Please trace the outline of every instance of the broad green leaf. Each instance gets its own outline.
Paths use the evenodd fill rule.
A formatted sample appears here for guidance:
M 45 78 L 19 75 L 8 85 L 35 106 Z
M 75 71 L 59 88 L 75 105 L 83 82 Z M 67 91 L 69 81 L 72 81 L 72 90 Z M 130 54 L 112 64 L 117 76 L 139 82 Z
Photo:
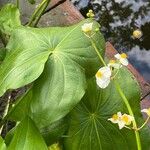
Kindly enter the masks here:
M 15 5 L 11 4 L 8 4 L 4 6 L 0 11 L 0 31 L 4 34 L 10 35 L 10 34 L 12 31 L 13 30 L 17 27 L 21 25 L 20 19 L 20 15 L 19 11 Z
M 84 72 L 88 75 L 93 75 L 98 68 L 99 64 L 98 58 L 88 38 L 84 34 L 81 30 L 82 25 L 87 22 L 91 22 L 93 21 L 89 19 L 81 22 L 75 25 L 68 27 L 57 27 L 43 28 L 39 29 L 37 28 L 21 27 L 17 29 L 13 32 L 9 42 L 7 46 L 8 52 L 5 59 L 1 65 L 0 80 L 0 97 L 4 94 L 6 90 L 11 89 L 15 89 L 30 83 L 39 77 L 43 70 L 46 61 L 49 58 L 45 72 L 49 73 L 51 76 L 44 77 L 36 84 L 38 84 L 44 80 L 50 80 L 53 78 L 55 78 L 52 84 L 57 86 L 58 91 L 58 83 L 61 84 L 60 88 L 64 88 L 65 91 L 69 87 L 74 86 L 74 90 L 78 87 L 82 86 L 85 79 Z M 103 38 L 101 34 L 97 32 L 93 37 L 96 42 L 97 46 L 102 54 L 104 53 L 105 43 Z M 50 82 L 44 81 L 47 83 L 47 87 L 52 93 L 46 96 L 52 96 L 51 98 L 47 98 L 53 100 L 52 92 L 57 88 L 52 86 L 53 90 L 48 87 Z M 93 26 L 94 29 L 99 26 L 97 22 L 93 22 Z M 60 102 L 60 97 L 64 98 L 59 91 L 59 100 Z M 83 90 L 81 90 L 80 95 L 83 95 Z M 72 80 L 70 85 L 67 81 Z M 80 84 L 78 85 L 79 80 L 82 80 Z M 52 71 L 50 70 L 52 66 Z M 58 82 L 58 78 L 60 81 Z
M 61 139 L 63 135 L 64 135 L 68 128 L 68 123 L 67 118 L 63 118 L 43 128 L 39 129 L 40 133 L 42 136 L 46 144 L 49 146 L 54 143 Z M 9 145 L 14 135 L 15 131 L 17 127 L 16 125 L 15 127 L 10 130 L 5 137 L 5 141 L 6 145 Z
M 6 150 L 6 146 L 4 142 L 4 141 L 0 135 L 0 150 Z
M 29 0 L 27 1 L 31 4 L 35 4 L 36 1 L 34 0 Z
M 95 82 L 95 77 L 89 81 L 87 91 L 79 105 L 76 106 L 70 114 L 71 119 L 70 126 L 68 133 L 68 138 L 65 138 L 64 141 L 65 150 L 137 150 L 135 136 L 134 131 L 128 129 L 124 129 L 120 130 L 119 129 L 117 124 L 112 124 L 108 119 L 114 114 L 120 111 L 123 113 L 128 113 L 125 105 L 120 96 L 116 90 L 112 82 L 106 89 L 101 89 L 97 86 Z M 128 99 L 133 111 L 135 115 L 139 126 L 143 123 L 142 116 L 140 112 L 140 91 L 139 87 L 137 83 L 133 78 L 134 78 L 126 69 L 122 69 L 118 78 L 118 83 L 119 81 L 121 87 L 124 91 Z M 150 150 L 150 129 L 146 126 L 140 133 L 141 137 L 142 149 L 145 150 Z
M 34 123 L 31 119 L 26 117 L 17 127 L 15 131 L 14 137 L 13 138 L 9 146 L 8 145 L 8 150 L 48 150 L 48 149 L 43 139 Z

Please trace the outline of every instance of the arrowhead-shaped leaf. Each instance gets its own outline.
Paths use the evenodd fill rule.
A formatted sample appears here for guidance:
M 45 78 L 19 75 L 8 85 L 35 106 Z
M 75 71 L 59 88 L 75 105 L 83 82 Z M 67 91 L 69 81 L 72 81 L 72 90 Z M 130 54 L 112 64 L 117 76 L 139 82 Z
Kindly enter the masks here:
M 15 132 L 14 136 L 8 148 L 8 150 L 48 150 L 48 149 L 43 139 L 34 123 L 31 119 L 26 117 L 22 122 L 21 120 L 21 122 L 16 129 Z
M 6 146 L 4 142 L 4 141 L 0 135 L 0 150 L 6 150 Z
M 99 63 L 98 58 L 88 38 L 84 34 L 81 30 L 82 25 L 87 22 L 93 22 L 93 27 L 94 29 L 98 27 L 98 23 L 94 22 L 90 20 L 85 20 L 75 25 L 68 27 L 54 27 L 38 29 L 36 28 L 29 28 L 21 27 L 13 32 L 10 40 L 7 47 L 8 52 L 0 68 L 1 69 L 0 76 L 0 96 L 4 94 L 7 89 L 15 89 L 30 83 L 39 77 L 43 70 L 46 61 L 49 58 L 45 72 L 48 73 L 46 77 L 41 77 L 41 80 L 36 83 L 47 81 L 45 80 L 49 80 L 54 79 L 50 85 L 50 80 L 46 88 L 53 92 L 49 96 L 53 94 L 57 86 L 57 91 L 63 88 L 64 91 L 67 90 L 70 92 L 68 88 L 74 86 L 72 90 L 74 91 L 79 86 L 83 86 L 85 78 L 84 75 L 84 71 L 88 75 L 93 75 L 97 69 L 100 64 Z M 101 34 L 97 33 L 93 37 L 96 42 L 97 46 L 102 54 L 104 53 L 105 43 L 103 38 Z M 55 83 L 56 87 L 53 87 L 53 91 L 49 86 L 54 85 Z M 80 95 L 83 95 L 84 88 L 80 91 Z M 63 96 L 58 92 L 64 99 L 66 97 L 65 92 Z M 71 85 L 68 83 L 71 79 Z M 45 97 L 44 100 L 50 99 Z M 77 84 L 81 81 L 81 82 L 78 86 Z M 60 96 L 59 99 L 60 102 Z
M 116 90 L 114 84 L 112 83 L 105 89 L 101 89 L 97 86 L 95 82 L 95 78 L 89 81 L 89 82 L 87 91 L 79 105 L 73 109 L 73 110 L 70 114 L 71 120 L 70 124 L 70 128 L 68 132 L 68 136 L 65 140 L 65 150 L 122 150 L 137 150 L 136 142 L 135 137 L 134 131 L 128 129 L 124 129 L 120 130 L 119 129 L 117 124 L 112 124 L 108 119 L 114 114 L 120 111 L 124 113 L 128 113 L 125 105 L 120 96 Z M 140 92 L 139 87 L 137 83 L 133 78 L 133 77 L 128 71 L 123 69 L 120 73 L 118 81 L 121 87 L 124 91 L 127 97 L 132 108 L 139 126 L 143 123 L 142 116 L 140 112 Z M 141 137 L 142 149 L 145 150 L 150 150 L 150 130 L 146 126 L 140 133 Z
M 86 84 L 86 77 L 94 75 L 100 65 L 99 60 L 92 46 L 90 41 L 84 34 L 81 30 L 81 26 L 86 22 L 90 22 L 93 20 L 85 20 L 80 23 L 71 27 L 61 28 L 34 29 L 33 28 L 25 29 L 21 29 L 17 31 L 17 36 L 22 33 L 22 36 L 26 35 L 25 40 L 20 42 L 23 48 L 23 43 L 25 43 L 24 46 L 25 51 L 21 49 L 20 53 L 17 51 L 15 56 L 18 55 L 17 57 L 21 57 L 23 61 L 17 61 L 16 64 L 20 66 L 14 68 L 10 63 L 6 65 L 12 66 L 12 69 L 7 70 L 8 76 L 4 75 L 2 80 L 0 77 L 1 88 L 3 89 L 14 88 L 21 86 L 30 82 L 37 78 L 44 66 L 44 62 L 47 60 L 44 70 L 42 74 L 35 82 L 31 90 L 31 97 L 27 98 L 30 102 L 30 107 L 28 115 L 32 118 L 39 128 L 45 127 L 51 123 L 56 121 L 60 119 L 66 115 L 81 99 L 85 92 Z M 103 56 L 104 51 L 105 43 L 103 38 L 101 34 L 97 32 L 93 37 L 100 52 Z M 97 28 L 99 26 L 95 21 L 93 28 Z M 8 58 L 12 63 L 13 59 L 11 54 Z M 15 52 L 15 50 L 9 52 L 11 53 Z M 36 53 L 38 53 L 38 58 L 36 57 Z M 14 116 L 18 117 L 16 112 Z M 33 40 L 30 36 L 34 36 Z M 12 50 L 12 45 L 9 45 Z M 22 74 L 20 76 L 19 70 Z M 40 57 L 46 57 L 43 59 Z M 49 56 L 50 52 L 52 54 Z M 6 70 L 2 71 L 6 72 Z M 13 108 L 19 110 L 19 109 Z
M 8 4 L 4 6 L 0 11 L 0 31 L 5 34 L 10 35 L 11 31 L 17 27 L 21 25 L 20 19 L 20 15 L 19 11 L 15 5 L 11 4 Z

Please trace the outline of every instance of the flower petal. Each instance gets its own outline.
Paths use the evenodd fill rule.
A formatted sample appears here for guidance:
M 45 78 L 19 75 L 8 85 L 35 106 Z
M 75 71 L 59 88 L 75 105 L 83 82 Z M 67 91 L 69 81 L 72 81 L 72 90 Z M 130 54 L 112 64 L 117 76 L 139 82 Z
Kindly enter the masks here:
M 108 78 L 102 77 L 104 78 L 98 79 L 100 78 L 96 78 L 96 82 L 99 87 L 104 89 L 105 88 L 109 85 L 110 81 L 110 77 Z
M 109 78 L 111 75 L 111 71 L 110 67 L 106 66 L 104 67 L 103 67 L 99 69 L 103 74 L 103 76 L 106 76 L 104 77 Z
M 125 125 L 125 123 L 121 121 L 118 122 L 119 129 L 122 129 Z
M 127 59 L 125 58 L 121 58 L 120 61 L 122 65 L 127 66 L 129 64 Z
M 120 59 L 121 57 L 122 56 L 118 53 L 114 55 L 115 58 Z

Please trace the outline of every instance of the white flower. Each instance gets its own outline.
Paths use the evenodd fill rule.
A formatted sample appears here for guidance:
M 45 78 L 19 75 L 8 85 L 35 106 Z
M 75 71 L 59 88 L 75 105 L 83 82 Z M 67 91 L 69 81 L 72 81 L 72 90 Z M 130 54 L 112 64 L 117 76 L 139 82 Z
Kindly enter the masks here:
M 109 67 L 114 67 L 112 68 L 118 69 L 122 67 L 122 65 L 118 63 L 114 60 L 110 60 L 108 64 Z
M 143 34 L 141 30 L 137 29 L 138 30 L 133 31 L 133 37 L 139 39 L 141 38 Z
M 125 53 L 119 54 L 119 53 L 114 56 L 114 57 L 118 59 L 122 65 L 127 66 L 128 64 L 127 55 Z
M 122 115 L 121 112 L 117 112 L 119 113 L 113 115 L 112 118 L 107 119 L 110 121 L 111 121 L 111 122 L 116 124 L 117 123 L 119 127 L 119 129 L 121 129 L 127 126 L 128 125 L 130 125 L 134 119 L 135 118 L 129 115 L 125 114 Z
M 96 81 L 97 85 L 101 88 L 105 88 L 109 85 L 110 81 L 111 73 L 110 67 L 106 67 L 108 66 L 104 67 L 103 67 L 99 69 L 95 76 L 96 76 Z
M 140 111 L 146 113 L 150 118 L 150 108 L 146 109 L 144 109 Z
M 82 25 L 82 31 L 85 33 L 91 33 L 93 25 L 93 23 L 86 23 Z

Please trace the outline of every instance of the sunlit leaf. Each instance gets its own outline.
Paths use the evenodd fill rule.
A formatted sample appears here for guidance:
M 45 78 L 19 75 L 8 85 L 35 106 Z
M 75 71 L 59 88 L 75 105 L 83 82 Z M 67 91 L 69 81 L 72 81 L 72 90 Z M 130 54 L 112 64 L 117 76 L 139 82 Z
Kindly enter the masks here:
M 65 150 L 122 150 L 137 150 L 136 142 L 135 138 L 135 134 L 133 130 L 125 129 L 125 128 L 120 131 L 117 124 L 112 124 L 108 119 L 114 114 L 120 111 L 124 113 L 128 113 L 127 109 L 125 105 L 120 96 L 116 90 L 112 82 L 106 89 L 101 89 L 97 86 L 95 82 L 95 78 L 89 81 L 87 91 L 79 105 L 73 109 L 73 110 L 70 114 L 71 119 L 70 128 L 68 132 L 68 137 L 64 139 L 65 141 Z M 139 126 L 143 123 L 142 116 L 140 112 L 140 89 L 136 81 L 134 80 L 132 75 L 128 71 L 123 69 L 120 73 L 118 80 L 128 99 L 134 113 Z M 149 150 L 150 142 L 150 130 L 147 126 L 140 132 L 141 138 L 142 150 Z
M 101 64 L 100 63 L 96 53 L 93 48 L 90 41 L 84 34 L 81 30 L 81 26 L 86 22 L 90 22 L 93 20 L 84 20 L 78 24 L 70 27 L 60 28 L 62 27 L 50 28 L 37 29 L 31 28 L 22 28 L 17 30 L 13 35 L 10 43 L 8 47 L 11 50 L 4 62 L 1 66 L 2 69 L 0 73 L 0 91 L 1 95 L 7 89 L 13 89 L 24 85 L 36 79 L 40 74 L 43 70 L 43 72 L 40 77 L 35 81 L 31 90 L 32 95 L 29 100 L 30 104 L 29 112 L 28 114 L 34 121 L 39 128 L 45 127 L 51 123 L 56 121 L 60 119 L 66 115 L 81 99 L 85 93 L 86 85 L 86 77 L 93 76 L 98 69 Z M 100 52 L 103 55 L 105 47 L 105 43 L 103 37 L 100 33 L 96 33 L 93 37 Z M 97 28 L 99 26 L 95 21 L 93 27 L 93 28 Z M 15 39 L 19 39 L 20 37 L 24 38 L 18 43 Z
M 0 150 L 6 150 L 6 146 L 4 142 L 4 141 L 0 135 Z
M 99 64 L 97 56 L 95 52 L 91 46 L 89 39 L 83 34 L 81 30 L 81 26 L 86 22 L 91 22 L 91 20 L 84 20 L 78 24 L 73 26 L 63 28 L 61 27 L 41 28 L 43 29 L 32 28 L 28 28 L 22 27 L 14 31 L 7 46 L 8 52 L 5 59 L 2 64 L 0 70 L 1 68 L 0 77 L 0 96 L 4 94 L 7 89 L 15 89 L 30 83 L 39 77 L 42 72 L 44 68 L 45 63 L 49 57 L 48 63 L 49 67 L 53 67 L 54 64 L 53 72 L 50 74 L 57 74 L 58 78 L 62 74 L 61 78 L 66 80 L 66 79 L 73 80 L 70 78 L 78 78 L 74 80 L 81 80 L 84 82 L 82 78 L 85 70 L 86 74 L 93 75 Z M 104 51 L 104 42 L 103 38 L 101 34 L 98 33 L 93 37 L 96 42 L 97 40 L 97 45 L 101 53 L 105 52 Z M 98 25 L 95 21 L 95 29 Z M 63 82 L 62 79 L 59 83 Z M 79 74 L 80 71 L 81 77 Z
M 8 150 L 48 150 L 48 149 L 43 139 L 34 123 L 30 118 L 25 118 L 17 127 L 15 131 L 14 137 L 13 138 L 9 146 L 8 145 Z

